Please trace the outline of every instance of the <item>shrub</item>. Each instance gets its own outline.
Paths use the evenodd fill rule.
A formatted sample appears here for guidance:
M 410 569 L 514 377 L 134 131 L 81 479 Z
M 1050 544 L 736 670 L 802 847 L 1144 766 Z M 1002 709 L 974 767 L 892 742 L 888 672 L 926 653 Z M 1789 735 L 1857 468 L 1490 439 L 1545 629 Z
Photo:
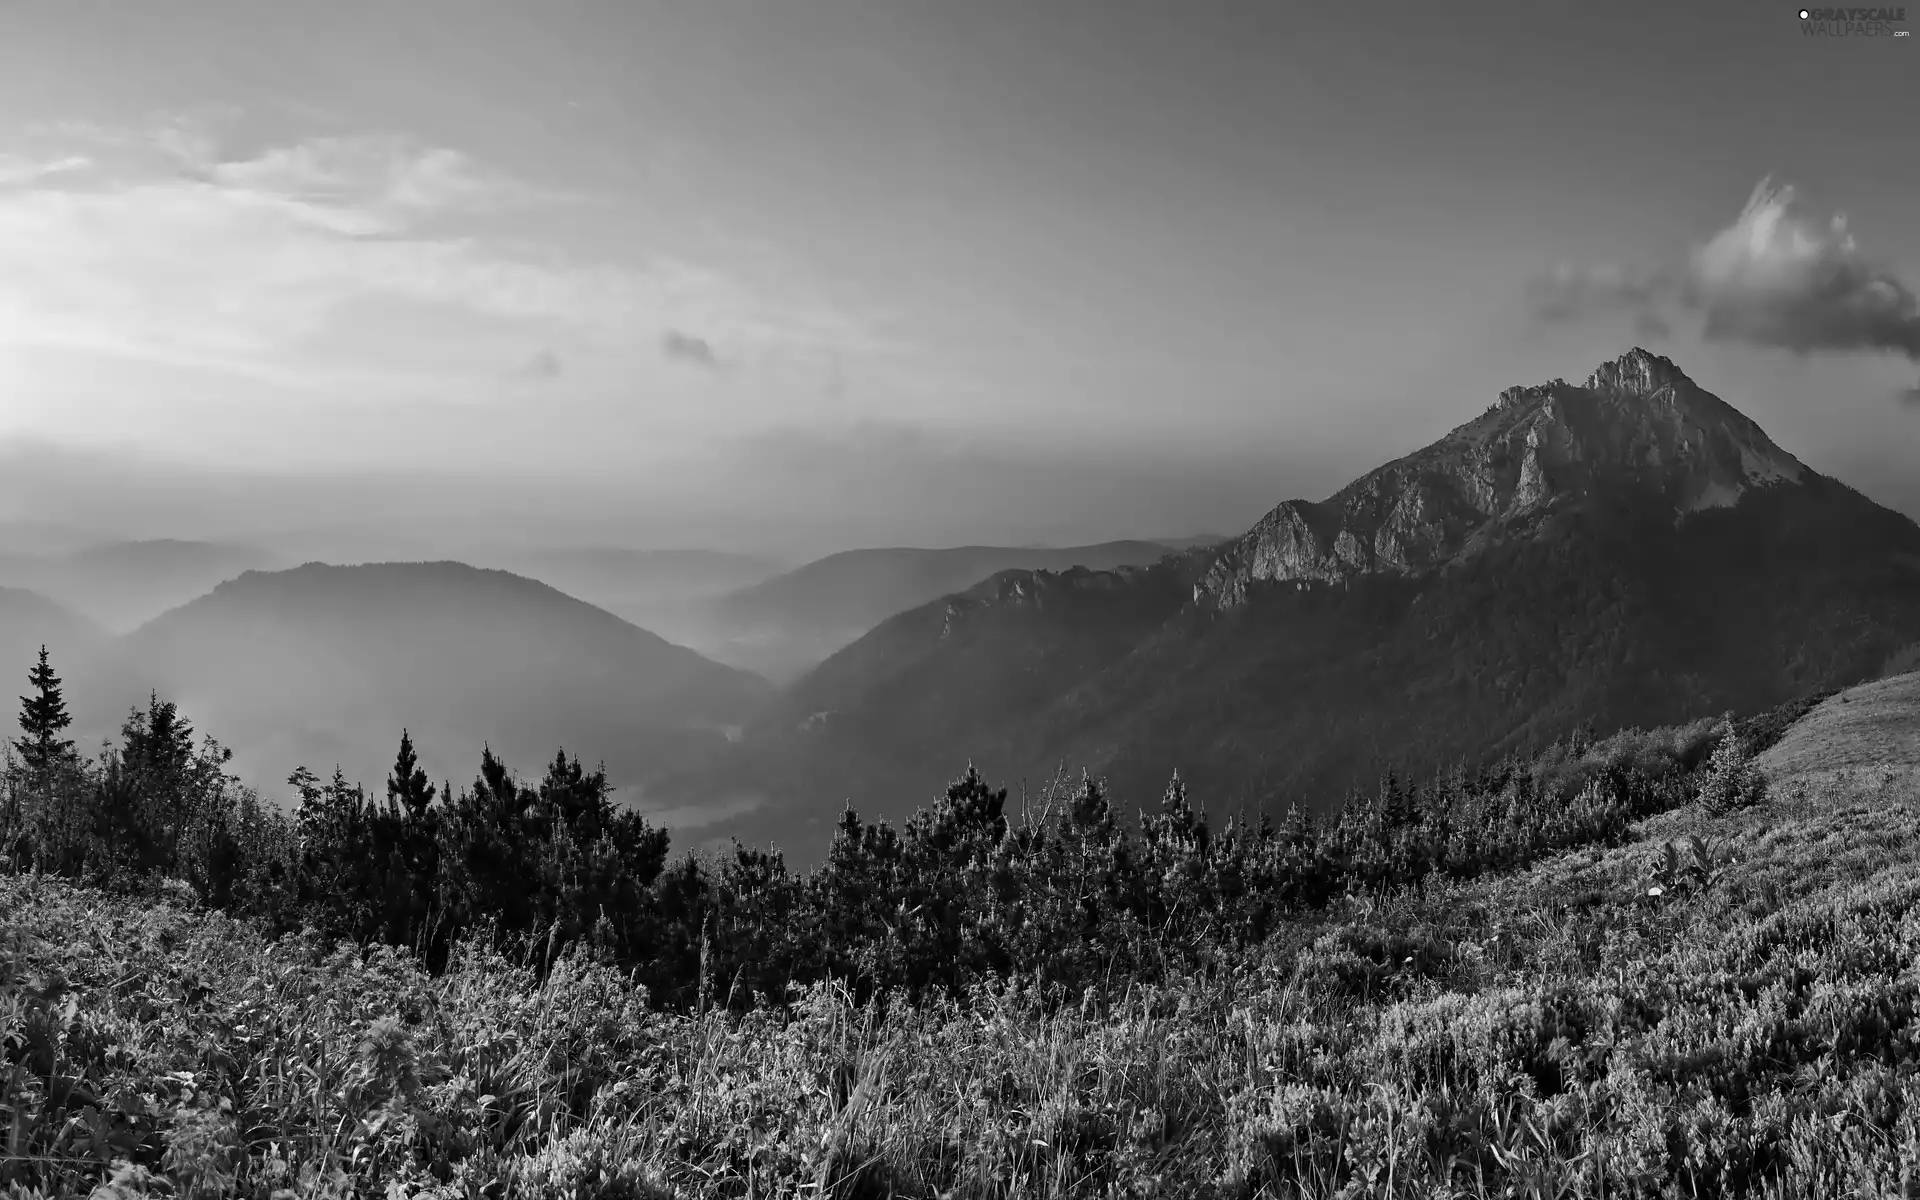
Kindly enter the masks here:
M 1751 762 L 1751 755 L 1729 720 L 1723 727 L 1719 740 L 1702 774 L 1698 792 L 1699 802 L 1708 813 L 1718 815 L 1754 806 L 1765 800 L 1767 790 L 1766 779 Z

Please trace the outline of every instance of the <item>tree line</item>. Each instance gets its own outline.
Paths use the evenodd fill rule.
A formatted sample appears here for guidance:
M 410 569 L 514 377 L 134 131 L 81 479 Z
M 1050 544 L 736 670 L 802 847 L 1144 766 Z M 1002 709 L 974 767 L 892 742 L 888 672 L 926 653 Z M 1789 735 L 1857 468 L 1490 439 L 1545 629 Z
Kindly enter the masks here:
M 1127 822 L 1097 778 L 1055 786 L 1019 813 L 973 769 L 897 828 L 844 811 L 821 866 L 794 872 L 778 850 L 736 845 L 726 856 L 672 855 L 667 832 L 617 803 L 605 772 L 561 751 L 530 781 L 486 750 L 471 785 L 432 784 L 405 730 L 382 795 L 342 776 L 294 771 L 292 812 L 261 798 L 229 771 L 231 753 L 155 694 L 94 757 L 75 749 L 61 683 L 42 648 L 4 761 L 3 856 L 8 870 L 49 872 L 121 889 L 189 887 L 198 901 L 288 932 L 307 927 L 347 944 L 406 946 L 438 970 L 462 939 L 483 938 L 518 949 L 537 968 L 570 951 L 620 966 L 664 1005 L 698 1006 L 780 1001 L 792 986 L 837 979 L 859 994 L 957 992 L 989 977 L 1034 979 L 1065 994 L 1203 969 L 1265 939 L 1289 917 L 1351 894 L 1512 868 L 1569 846 L 1620 841 L 1636 819 L 1698 799 L 1717 808 L 1758 803 L 1765 788 L 1746 760 L 1810 701 L 1736 724 L 1722 719 L 1598 738 L 1586 728 L 1536 754 L 1411 782 L 1387 771 L 1373 790 L 1352 793 L 1331 820 L 1237 815 L 1215 825 L 1173 777 L 1157 803 Z

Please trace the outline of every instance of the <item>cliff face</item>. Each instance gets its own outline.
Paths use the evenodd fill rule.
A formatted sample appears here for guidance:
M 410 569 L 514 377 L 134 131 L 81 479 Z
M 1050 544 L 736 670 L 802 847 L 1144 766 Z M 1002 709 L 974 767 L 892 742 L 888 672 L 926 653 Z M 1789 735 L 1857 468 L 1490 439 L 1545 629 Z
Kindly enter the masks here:
M 1498 536 L 1524 536 L 1539 516 L 1560 507 L 1625 496 L 1670 507 L 1676 519 L 1707 508 L 1731 507 L 1751 490 L 1801 482 L 1811 473 L 1740 412 L 1699 387 L 1668 359 L 1637 348 L 1573 386 L 1560 379 L 1543 385 L 1509 388 L 1489 410 L 1423 449 L 1371 472 L 1324 502 L 1286 501 L 1219 553 L 1192 593 L 1195 601 L 1229 608 L 1244 601 L 1250 587 L 1261 582 L 1336 582 L 1366 574 L 1416 574 L 1469 555 Z

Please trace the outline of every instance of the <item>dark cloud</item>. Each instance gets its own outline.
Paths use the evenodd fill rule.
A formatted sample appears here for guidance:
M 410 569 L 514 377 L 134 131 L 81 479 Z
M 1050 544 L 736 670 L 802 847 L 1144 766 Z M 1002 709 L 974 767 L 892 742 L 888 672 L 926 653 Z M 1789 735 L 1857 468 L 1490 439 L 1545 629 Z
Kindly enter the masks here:
M 563 363 L 556 353 L 550 349 L 543 349 L 519 366 L 513 373 L 514 377 L 519 379 L 540 382 L 550 381 L 559 377 L 563 372 Z
M 705 339 L 670 329 L 663 334 L 661 345 L 663 354 L 670 359 L 690 363 L 709 369 L 717 369 L 720 364 L 712 345 Z
M 1670 331 L 1669 311 L 1683 312 L 1697 318 L 1704 338 L 1804 352 L 1894 352 L 1920 362 L 1920 305 L 1911 289 L 1863 253 L 1840 215 L 1818 220 L 1804 211 L 1793 188 L 1762 180 L 1738 218 L 1692 252 L 1683 266 L 1644 275 L 1616 266 L 1562 266 L 1530 283 L 1527 295 L 1533 314 L 1541 320 L 1568 321 L 1615 313 L 1631 313 L 1642 330 Z

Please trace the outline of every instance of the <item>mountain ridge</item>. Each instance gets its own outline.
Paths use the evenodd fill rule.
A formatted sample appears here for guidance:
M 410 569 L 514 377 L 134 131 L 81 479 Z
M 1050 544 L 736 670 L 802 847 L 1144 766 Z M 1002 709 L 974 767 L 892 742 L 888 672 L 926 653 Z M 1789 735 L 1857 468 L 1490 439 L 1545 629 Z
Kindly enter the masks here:
M 1562 381 L 1506 390 L 1494 405 L 1435 442 L 1363 476 L 1321 504 L 1284 503 L 1236 540 L 1129 571 L 1009 572 L 886 621 L 800 679 L 754 727 L 728 786 L 768 797 L 753 836 L 784 825 L 799 845 L 838 804 L 909 806 L 971 761 L 1001 782 L 1038 784 L 1059 767 L 1108 775 L 1117 796 L 1155 796 L 1173 770 L 1218 804 L 1325 809 L 1389 764 L 1417 774 L 1545 743 L 1588 720 L 1604 728 L 1758 710 L 1808 691 L 1862 680 L 1920 636 L 1920 526 L 1787 455 L 1755 424 L 1662 358 L 1636 349 L 1573 386 Z M 1314 541 L 1293 561 L 1283 554 L 1274 513 L 1298 518 Z
M 1065 569 L 1076 566 L 1098 569 L 1144 565 L 1178 550 L 1158 542 L 1123 540 L 1070 547 L 1015 547 L 978 545 L 944 548 L 884 547 L 841 551 L 717 598 L 706 621 L 689 627 L 688 641 L 718 660 L 755 671 L 789 683 L 891 617 L 972 586 L 1008 569 Z
M 1231 608 L 1253 583 L 1338 582 L 1365 574 L 1415 574 L 1475 552 L 1503 529 L 1530 523 L 1559 502 L 1578 502 L 1603 485 L 1660 490 L 1680 515 L 1735 504 L 1749 489 L 1804 480 L 1810 469 L 1772 442 L 1756 423 L 1696 384 L 1670 360 L 1638 347 L 1599 367 L 1578 387 L 1561 380 L 1506 389 L 1486 411 L 1421 449 L 1367 472 L 1322 502 L 1284 501 L 1226 546 L 1194 596 Z

